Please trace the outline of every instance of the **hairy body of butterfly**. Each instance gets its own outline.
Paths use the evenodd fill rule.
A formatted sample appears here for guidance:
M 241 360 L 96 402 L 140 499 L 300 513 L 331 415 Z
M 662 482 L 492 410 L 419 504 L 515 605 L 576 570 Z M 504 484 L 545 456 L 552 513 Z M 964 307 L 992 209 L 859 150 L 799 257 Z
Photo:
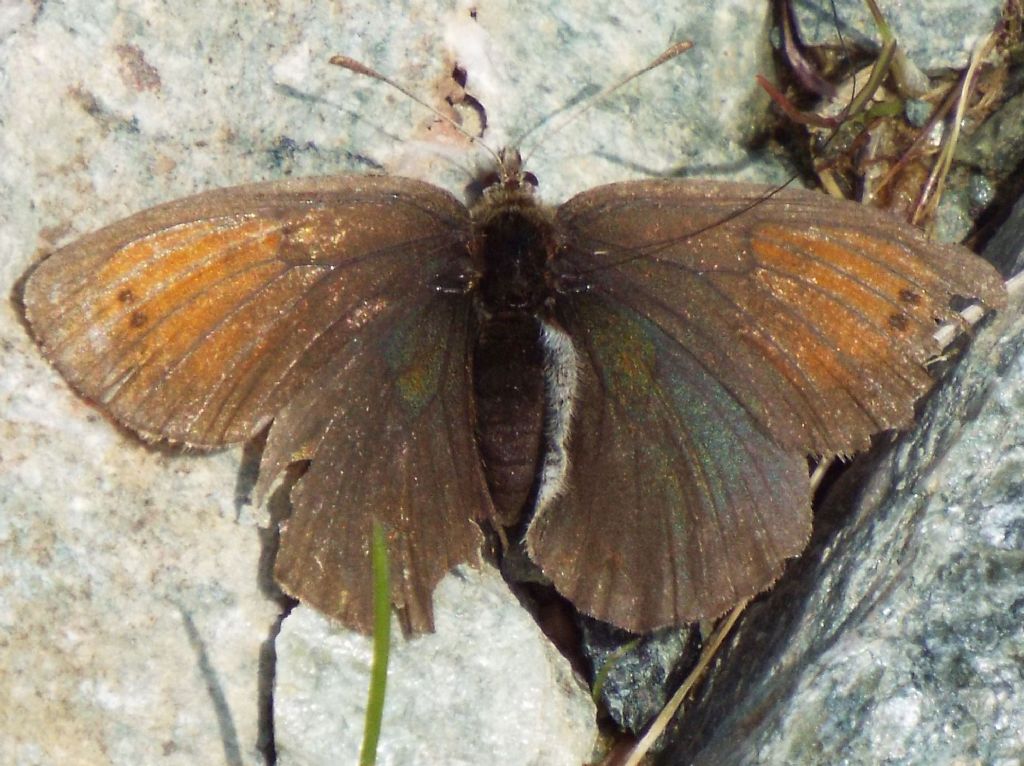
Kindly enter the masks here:
M 472 209 L 475 233 L 469 249 L 479 269 L 479 282 L 476 294 L 476 343 L 473 354 L 474 386 L 477 414 L 477 440 L 498 524 L 508 527 L 517 523 L 538 478 L 545 418 L 544 361 L 541 327 L 550 309 L 554 286 L 548 264 L 555 250 L 553 221 L 549 212 L 535 203 L 532 186 L 518 183 L 518 163 L 510 161 L 501 168 L 506 179 L 488 187 L 481 201 Z M 558 413 L 551 411 L 546 417 L 556 417 Z
M 526 549 L 558 589 L 584 612 L 635 632 L 717 615 L 774 582 L 785 559 L 801 552 L 811 530 L 806 456 L 848 453 L 867 446 L 871 433 L 911 423 L 914 402 L 932 383 L 923 363 L 936 351 L 935 324 L 959 319 L 949 302 L 958 295 L 1001 306 L 1003 285 L 994 269 L 962 248 L 929 243 L 918 231 L 879 213 L 810 192 L 701 181 L 639 181 L 595 187 L 553 210 L 539 205 L 514 153 L 503 153 L 498 182 L 471 211 L 438 187 L 408 179 L 354 176 L 283 181 L 208 192 L 139 213 L 68 245 L 41 263 L 25 282 L 24 305 L 33 332 L 48 358 L 76 389 L 143 436 L 207 448 L 245 441 L 270 424 L 257 492 L 262 494 L 289 463 L 308 459 L 310 467 L 292 489 L 292 512 L 283 529 L 274 573 L 288 593 L 364 632 L 371 628 L 370 529 L 376 518 L 388 533 L 395 605 L 412 631 L 430 630 L 432 589 L 452 566 L 480 561 L 481 522 L 512 526 L 532 499 Z

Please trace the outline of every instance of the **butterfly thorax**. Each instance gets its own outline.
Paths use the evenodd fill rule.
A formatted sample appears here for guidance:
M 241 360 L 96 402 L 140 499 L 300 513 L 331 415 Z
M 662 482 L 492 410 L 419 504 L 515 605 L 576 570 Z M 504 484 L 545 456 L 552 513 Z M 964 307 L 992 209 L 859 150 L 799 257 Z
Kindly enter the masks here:
M 485 190 L 482 198 L 471 210 L 473 225 L 473 257 L 481 272 L 479 291 L 480 304 L 485 313 L 502 315 L 507 313 L 536 315 L 543 307 L 550 293 L 547 266 L 555 241 L 551 210 L 539 205 L 534 192 L 537 180 L 530 174 L 522 171 L 518 152 L 503 150 L 499 154 L 500 162 L 492 184 Z
M 544 357 L 541 342 L 541 320 L 550 295 L 547 267 L 555 242 L 552 214 L 538 203 L 533 190 L 536 180 L 521 172 L 517 153 L 502 152 L 496 182 L 485 190 L 483 198 L 471 210 L 473 225 L 472 253 L 481 273 L 476 295 L 478 329 L 473 366 L 477 411 L 477 441 L 500 526 L 511 526 L 517 522 L 534 489 L 540 460 L 544 427 Z
M 488 195 L 474 211 L 474 259 L 482 267 L 478 293 L 482 309 L 487 313 L 499 315 L 509 313 L 535 315 L 542 309 L 549 295 L 548 280 L 546 274 L 549 251 L 553 242 L 552 225 L 546 210 L 536 204 L 528 192 L 519 191 Z

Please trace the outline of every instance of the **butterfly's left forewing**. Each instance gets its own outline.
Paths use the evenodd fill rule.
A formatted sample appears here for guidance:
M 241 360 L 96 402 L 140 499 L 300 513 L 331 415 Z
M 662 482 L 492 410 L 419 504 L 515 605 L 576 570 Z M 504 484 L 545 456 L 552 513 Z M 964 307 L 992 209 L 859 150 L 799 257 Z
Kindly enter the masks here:
M 374 518 L 382 522 L 392 553 L 396 599 L 414 630 L 431 627 L 430 596 L 434 585 L 453 565 L 476 558 L 481 534 L 472 519 L 490 508 L 471 433 L 474 421 L 468 355 L 470 298 L 450 286 L 474 270 L 466 249 L 471 231 L 466 207 L 439 188 L 411 180 L 354 176 L 283 181 L 208 192 L 144 211 L 70 244 L 41 263 L 25 283 L 26 316 L 47 357 L 79 391 L 143 436 L 207 448 L 246 440 L 274 419 L 258 487 L 262 489 L 292 460 L 311 459 L 309 471 L 296 487 L 293 515 L 283 533 L 276 572 L 288 591 L 354 627 L 370 630 L 369 542 Z
M 282 181 L 206 192 L 149 209 L 79 239 L 41 262 L 26 282 L 24 297 L 27 319 L 48 358 L 80 393 L 102 405 L 128 427 L 150 437 L 210 447 L 248 439 L 331 359 L 334 352 L 403 300 L 427 293 L 438 274 L 463 268 L 469 216 L 463 206 L 442 190 L 412 180 L 352 176 Z

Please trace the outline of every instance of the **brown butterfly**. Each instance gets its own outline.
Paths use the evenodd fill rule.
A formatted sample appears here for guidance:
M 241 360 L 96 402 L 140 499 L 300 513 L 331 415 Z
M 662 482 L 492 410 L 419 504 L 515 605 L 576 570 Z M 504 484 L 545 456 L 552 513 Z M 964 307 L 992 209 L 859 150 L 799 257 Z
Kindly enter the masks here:
M 406 178 L 349 176 L 272 182 L 207 192 L 141 212 L 61 248 L 37 266 L 23 290 L 27 319 L 46 356 L 76 389 L 142 436 L 208 449 L 245 441 L 270 425 L 257 491 L 261 496 L 288 464 L 309 460 L 308 470 L 292 489 L 292 514 L 283 526 L 275 573 L 284 590 L 349 626 L 367 632 L 372 624 L 369 543 L 374 519 L 388 531 L 395 604 L 409 629 L 431 630 L 433 587 L 454 565 L 479 562 L 484 528 L 524 528 L 528 553 L 560 591 L 585 613 L 636 632 L 713 616 L 769 586 L 808 540 L 812 516 L 805 456 L 849 453 L 867 446 L 871 434 L 911 423 L 914 402 L 933 382 L 922 364 L 936 351 L 935 325 L 959 320 L 949 303 L 957 295 L 1001 306 L 1003 285 L 994 269 L 963 248 L 929 242 L 920 232 L 881 213 L 816 193 L 705 181 L 637 181 L 594 187 L 554 209 L 539 204 L 516 151 L 501 152 L 495 181 L 469 209 L 439 187 Z

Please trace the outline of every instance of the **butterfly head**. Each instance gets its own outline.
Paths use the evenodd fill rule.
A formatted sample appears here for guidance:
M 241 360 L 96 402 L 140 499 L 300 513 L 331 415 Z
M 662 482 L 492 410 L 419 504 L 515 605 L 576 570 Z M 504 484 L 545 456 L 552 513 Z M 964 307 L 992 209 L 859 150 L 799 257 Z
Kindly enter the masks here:
M 502 192 L 507 193 L 519 193 L 531 196 L 538 185 L 538 179 L 533 173 L 523 170 L 523 159 L 518 149 L 513 147 L 506 147 L 498 150 L 496 167 L 484 176 L 480 181 L 483 194 L 487 196 Z

